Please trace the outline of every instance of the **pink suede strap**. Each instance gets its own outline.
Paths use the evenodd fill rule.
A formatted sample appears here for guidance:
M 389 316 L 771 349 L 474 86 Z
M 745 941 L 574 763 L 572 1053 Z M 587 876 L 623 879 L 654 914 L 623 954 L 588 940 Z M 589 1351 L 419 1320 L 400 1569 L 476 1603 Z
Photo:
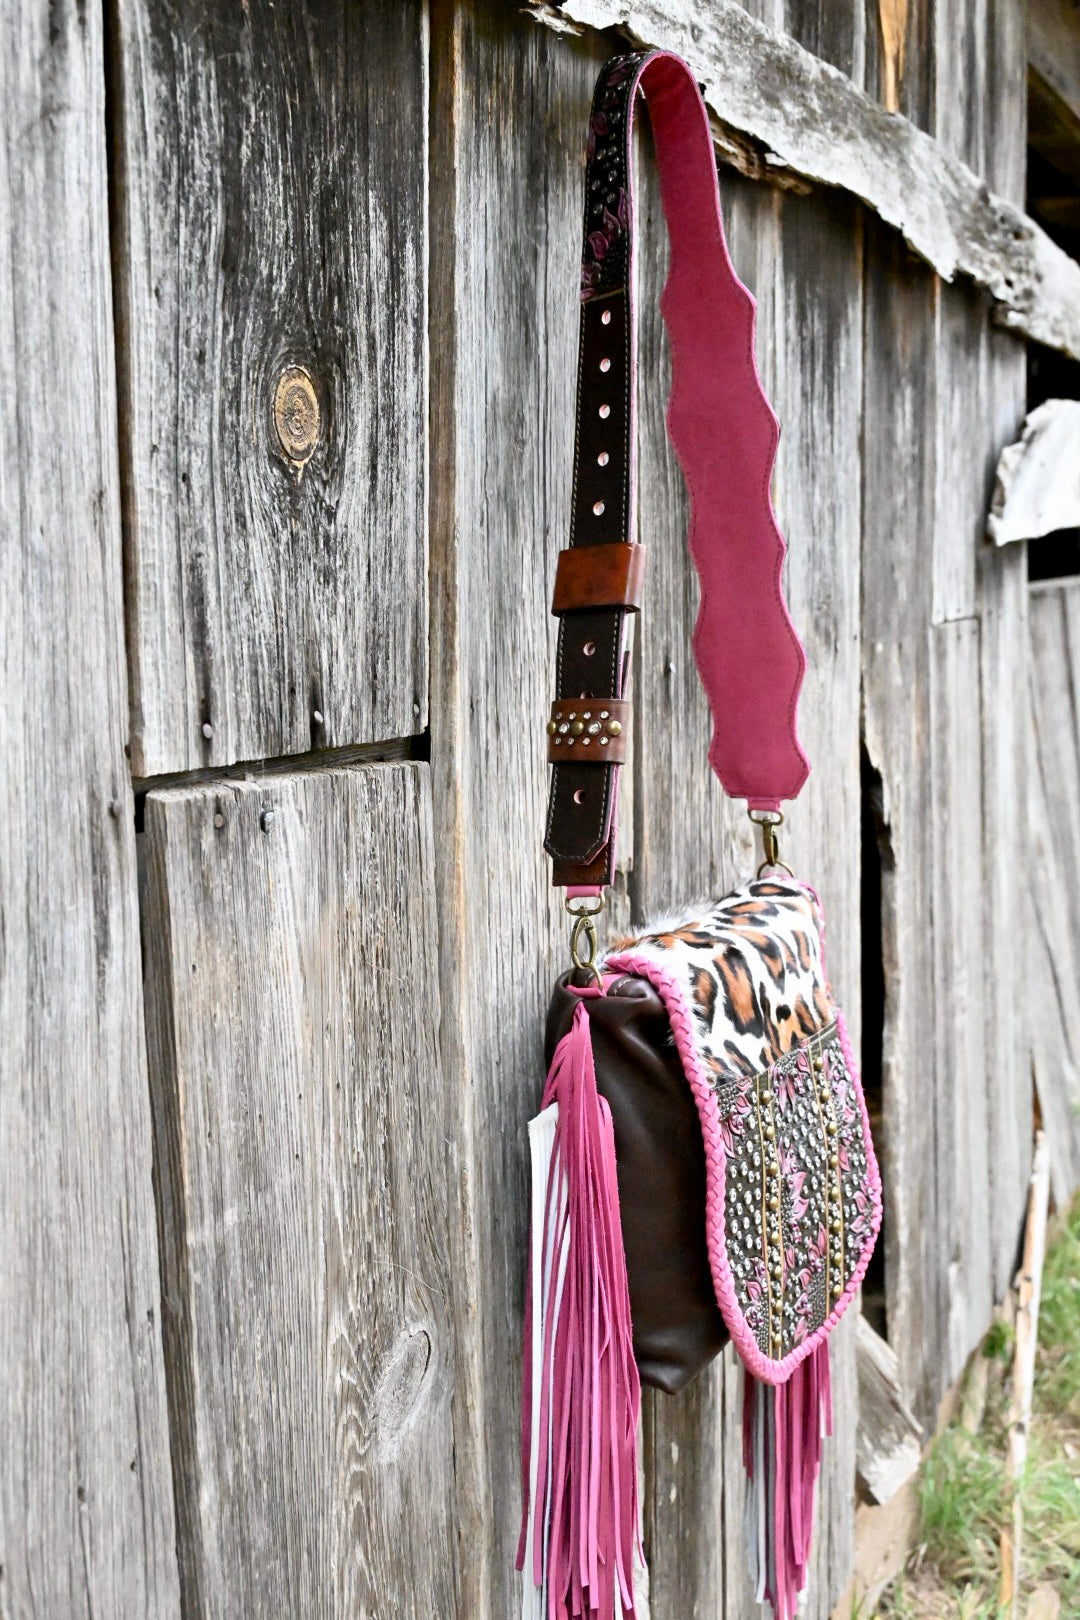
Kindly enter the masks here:
M 770 811 L 799 792 L 809 771 L 795 732 L 795 711 L 806 660 L 781 593 L 784 547 L 770 503 L 770 481 L 780 427 L 761 387 L 754 358 L 754 300 L 732 269 L 723 234 L 714 153 L 706 110 L 688 65 L 667 51 L 615 57 L 601 72 L 593 102 L 588 150 L 571 547 L 605 546 L 597 561 L 611 567 L 611 546 L 635 541 L 635 336 L 631 135 L 637 90 L 647 97 L 671 250 L 671 271 L 660 302 L 673 356 L 668 428 L 690 495 L 689 547 L 701 582 L 701 604 L 692 647 L 715 724 L 709 759 L 727 794 Z M 587 593 L 589 607 L 560 613 L 556 697 L 582 700 L 582 712 L 552 734 L 553 771 L 545 842 L 558 884 L 589 887 L 612 881 L 619 764 L 605 762 L 603 700 L 626 695 L 628 605 L 595 606 L 601 587 Z

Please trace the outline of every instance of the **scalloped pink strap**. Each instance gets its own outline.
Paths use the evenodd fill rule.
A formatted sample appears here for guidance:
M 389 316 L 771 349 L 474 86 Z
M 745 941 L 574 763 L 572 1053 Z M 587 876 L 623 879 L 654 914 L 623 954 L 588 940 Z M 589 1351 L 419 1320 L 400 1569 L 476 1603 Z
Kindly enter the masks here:
M 796 705 L 806 662 L 780 587 L 784 547 L 771 505 L 770 482 L 780 426 L 762 390 L 754 358 L 754 300 L 732 270 L 723 233 L 714 153 L 706 109 L 687 63 L 666 51 L 615 57 L 598 80 L 589 133 L 571 548 L 598 546 L 593 584 L 579 561 L 562 573 L 577 594 L 569 607 L 561 592 L 557 698 L 595 700 L 582 735 L 554 728 L 549 751 L 554 766 L 545 846 L 554 858 L 557 884 L 592 885 L 611 881 L 619 765 L 603 759 L 602 731 L 588 736 L 607 698 L 622 699 L 626 680 L 625 633 L 634 602 L 604 600 L 605 580 L 624 576 L 613 564 L 617 546 L 635 540 L 633 454 L 635 414 L 631 130 L 638 87 L 648 101 L 671 248 L 671 270 L 660 304 L 670 337 L 673 378 L 667 425 L 689 491 L 691 511 L 688 543 L 701 583 L 701 605 L 693 640 L 694 655 L 714 720 L 709 759 L 727 794 L 769 811 L 798 794 L 810 769 L 796 735 Z

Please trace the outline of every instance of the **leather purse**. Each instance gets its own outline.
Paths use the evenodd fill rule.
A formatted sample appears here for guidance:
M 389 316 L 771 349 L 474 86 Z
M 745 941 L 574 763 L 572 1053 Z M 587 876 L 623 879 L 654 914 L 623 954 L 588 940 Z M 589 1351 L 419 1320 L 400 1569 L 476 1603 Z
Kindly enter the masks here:
M 636 1449 L 641 1379 L 674 1393 L 732 1339 L 744 1364 L 743 1438 L 749 1555 L 758 1596 L 789 1620 L 805 1582 L 823 1434 L 831 1427 L 828 1336 L 857 1293 L 881 1223 L 881 1184 L 854 1055 L 826 976 L 821 902 L 779 859 L 777 828 L 809 772 L 794 726 L 805 659 L 781 592 L 782 543 L 768 493 L 779 428 L 753 362 L 753 299 L 734 274 L 724 242 L 712 141 L 705 107 L 688 65 L 667 51 L 619 55 L 604 67 L 595 91 L 587 148 L 572 531 L 557 566 L 553 610 L 559 618 L 556 697 L 547 724 L 551 785 L 545 844 L 572 917 L 572 971 L 556 984 L 547 1023 L 548 1074 L 541 1113 L 531 1122 L 532 1212 L 523 1380 L 521 1545 L 525 1620 L 634 1617 L 634 1570 L 641 1557 Z M 643 929 L 600 954 L 595 922 L 614 874 L 617 790 L 629 720 L 627 630 L 640 601 L 644 554 L 634 538 L 634 336 L 631 128 L 639 89 L 648 101 L 672 262 L 661 303 L 673 355 L 668 427 L 692 500 L 688 542 L 702 586 L 693 652 L 715 722 L 709 758 L 724 787 L 760 825 L 765 856 L 757 875 L 730 894 Z

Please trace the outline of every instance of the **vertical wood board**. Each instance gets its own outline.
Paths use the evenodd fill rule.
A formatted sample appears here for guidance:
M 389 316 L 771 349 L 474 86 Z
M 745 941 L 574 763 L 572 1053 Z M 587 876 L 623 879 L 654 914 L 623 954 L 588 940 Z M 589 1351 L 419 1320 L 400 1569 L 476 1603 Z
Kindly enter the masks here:
M 1026 981 L 1027 898 L 1031 885 L 1032 843 L 1029 813 L 1030 721 L 1025 699 L 1029 686 L 1029 638 L 1026 546 L 994 547 L 985 540 L 979 545 L 977 578 L 981 657 L 982 809 L 987 1088 L 989 1107 L 993 1284 L 995 1299 L 1002 1299 L 1013 1278 L 1025 1216 L 1033 1140 L 1033 1117 L 1028 996 L 1017 991 Z M 987 333 L 988 359 L 986 442 L 997 446 L 1012 441 L 1024 409 L 1026 369 L 1024 348 L 1004 333 Z
M 775 488 L 779 522 L 791 545 L 786 574 L 793 617 L 807 646 L 810 669 L 800 710 L 800 732 L 816 769 L 784 832 L 784 855 L 821 888 L 830 921 L 830 974 L 859 1034 L 858 803 L 860 494 L 858 457 L 862 346 L 860 233 L 855 210 L 825 209 L 819 199 L 779 198 L 737 181 L 725 181 L 725 218 L 735 266 L 758 296 L 757 352 L 765 386 L 784 423 Z M 648 593 L 640 619 L 635 677 L 635 849 L 631 891 L 638 921 L 744 879 L 757 859 L 741 805 L 728 804 L 707 765 L 710 718 L 689 650 L 699 593 L 686 548 L 688 506 L 680 475 L 664 434 L 663 415 L 669 383 L 666 350 L 657 304 L 668 257 L 655 181 L 647 185 L 641 256 L 639 536 L 650 548 Z M 748 1612 L 742 1509 L 738 1374 L 731 1355 L 675 1400 L 655 1396 L 651 1424 L 652 1454 L 647 1511 L 653 1616 Z M 850 1574 L 856 1396 L 849 1335 L 841 1331 L 834 1340 L 837 1433 L 830 1445 L 819 1497 L 817 1542 L 807 1614 L 827 1616 Z
M 1038 585 L 1031 590 L 1030 613 L 1032 862 L 1027 898 L 1030 911 L 1026 981 L 1030 991 L 1030 1027 L 1035 1081 L 1050 1151 L 1053 1195 L 1059 1208 L 1066 1206 L 1080 1182 L 1080 769 L 1080 583 L 1072 580 Z
M 935 1411 L 939 1391 L 939 1327 L 936 1314 L 937 1190 L 934 1169 L 934 969 L 932 939 L 932 810 L 929 630 L 933 593 L 933 570 L 926 543 L 934 528 L 934 464 L 925 447 L 927 424 L 933 420 L 934 303 L 932 279 L 881 226 L 867 221 L 863 451 L 862 643 L 864 740 L 870 772 L 880 785 L 877 833 L 881 878 L 883 983 L 881 1168 L 883 1173 L 886 1306 L 890 1342 L 898 1354 L 903 1384 L 923 1418 Z
M 979 709 L 979 621 L 972 619 L 931 627 L 931 792 L 934 868 L 932 927 L 934 990 L 933 1143 L 937 1198 L 933 1284 L 938 1296 L 934 1346 L 942 1391 L 957 1377 L 990 1324 L 993 1303 L 992 1216 L 986 1034 L 986 978 L 984 956 L 981 737 Z
M 8 376 L 0 411 L 0 529 L 3 804 L 0 820 L 0 1137 L 4 1164 L 0 1192 L 0 1614 L 35 1620 L 169 1620 L 179 1609 L 162 1350 L 140 979 L 132 798 L 123 749 L 126 721 L 119 507 L 107 199 L 103 52 L 99 9 L 65 1 L 26 0 L 0 11 L 0 330 Z
M 322 0 L 300 8 L 260 0 L 223 8 L 204 0 L 117 0 L 115 88 L 121 403 L 132 696 L 132 762 L 138 777 L 409 735 L 424 730 L 427 709 L 426 360 L 427 29 L 425 5 L 385 6 L 374 0 Z
M 452 1125 L 437 1052 L 439 1008 L 429 769 L 399 763 L 151 793 L 146 809 L 148 1006 L 170 1316 L 167 1334 L 185 1615 L 206 1618 L 281 1612 L 322 1617 L 454 1615 L 456 1604 L 446 1141 Z
M 498 0 L 444 0 L 433 9 L 433 163 L 432 289 L 433 481 L 432 745 L 442 958 L 444 1072 L 453 1088 L 458 1377 L 455 1394 L 462 1613 L 478 1620 L 501 1620 L 521 1607 L 514 1566 L 520 1518 L 520 1381 L 528 1212 L 527 1120 L 537 1111 L 543 1084 L 543 1027 L 552 981 L 568 964 L 569 929 L 542 845 L 548 782 L 545 727 L 554 682 L 555 624 L 549 612 L 556 557 L 569 534 L 584 144 L 593 84 L 610 43 L 557 37 Z

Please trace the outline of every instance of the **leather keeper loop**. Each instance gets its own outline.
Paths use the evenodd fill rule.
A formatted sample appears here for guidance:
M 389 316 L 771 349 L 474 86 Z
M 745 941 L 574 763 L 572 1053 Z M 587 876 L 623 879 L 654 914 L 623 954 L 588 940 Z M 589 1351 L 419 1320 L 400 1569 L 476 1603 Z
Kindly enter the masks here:
M 555 764 L 596 764 L 600 766 L 625 763 L 630 704 L 626 700 L 587 698 L 555 700 L 548 723 L 548 761 Z
M 636 543 L 618 543 L 579 545 L 560 551 L 558 559 L 551 612 L 556 615 L 597 608 L 620 608 L 637 611 L 640 603 L 644 572 L 645 548 Z

